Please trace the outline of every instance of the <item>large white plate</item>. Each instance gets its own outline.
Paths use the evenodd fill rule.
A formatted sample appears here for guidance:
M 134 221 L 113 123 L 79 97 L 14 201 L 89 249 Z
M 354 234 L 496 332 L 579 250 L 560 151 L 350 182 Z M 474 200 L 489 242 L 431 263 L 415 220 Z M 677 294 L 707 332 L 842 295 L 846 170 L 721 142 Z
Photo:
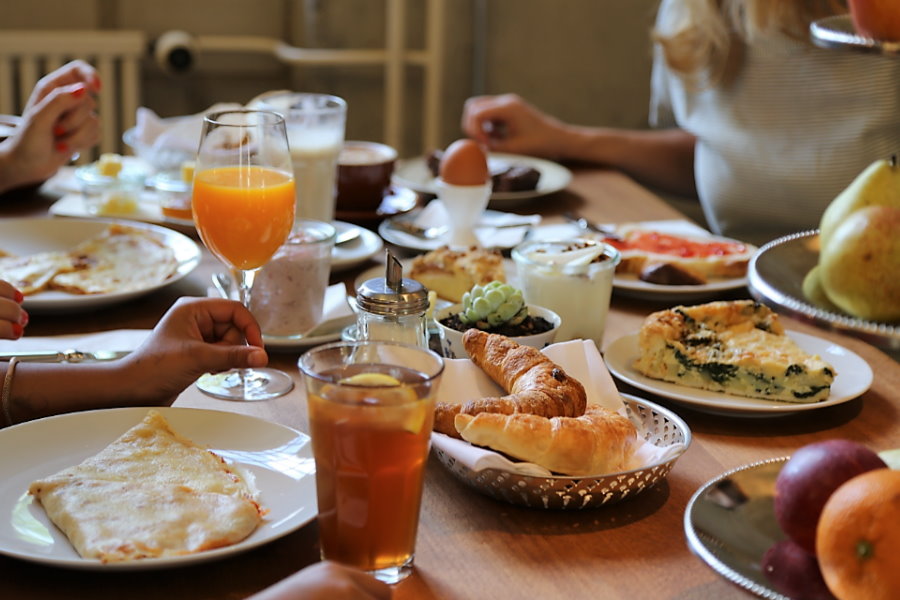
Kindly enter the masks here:
M 570 170 L 555 162 L 528 156 L 502 153 L 491 153 L 488 158 L 490 167 L 492 162 L 502 161 L 512 165 L 533 167 L 541 173 L 536 190 L 509 192 L 496 192 L 491 195 L 489 206 L 496 208 L 508 207 L 523 201 L 562 190 L 571 182 L 572 174 Z M 392 180 L 396 185 L 404 186 L 421 193 L 437 195 L 436 180 L 427 165 L 427 157 L 417 157 L 398 161 L 395 168 Z
M 157 408 L 179 433 L 219 454 L 228 462 L 250 471 L 260 492 L 259 501 L 269 511 L 261 525 L 246 539 L 231 546 L 186 556 L 104 564 L 98 560 L 81 558 L 66 538 L 48 519 L 45 512 L 26 492 L 32 481 L 78 463 L 101 450 L 144 417 L 148 408 L 122 408 L 75 413 L 42 419 L 0 430 L 0 512 L 0 553 L 22 559 L 67 568 L 91 570 L 136 570 L 164 568 L 213 560 L 246 551 L 286 535 L 312 520 L 316 516 L 315 469 L 308 436 L 296 430 L 260 419 L 228 412 L 182 408 Z
M 639 356 L 638 335 L 632 334 L 621 337 L 610 344 L 604 354 L 607 366 L 612 374 L 622 381 L 641 389 L 706 412 L 743 416 L 766 416 L 818 409 L 843 403 L 860 396 L 871 386 L 873 375 L 871 368 L 863 358 L 842 346 L 818 337 L 788 330 L 788 335 L 806 352 L 819 355 L 833 366 L 837 373 L 832 385 L 829 397 L 823 401 L 812 403 L 794 403 L 748 398 L 694 388 L 647 377 L 633 367 L 634 360 Z
M 24 255 L 46 251 L 70 250 L 79 243 L 102 232 L 113 223 L 146 230 L 152 233 L 173 250 L 178 264 L 177 270 L 166 281 L 136 290 L 115 293 L 80 295 L 59 291 L 46 291 L 25 297 L 22 307 L 31 312 L 73 312 L 93 309 L 128 300 L 144 295 L 180 280 L 196 268 L 201 258 L 200 249 L 194 241 L 182 234 L 165 227 L 134 221 L 107 219 L 18 218 L 0 220 L 0 249 L 15 255 Z
M 399 247 L 423 251 L 430 251 L 449 244 L 450 231 L 431 239 L 419 238 L 406 233 L 394 224 L 398 221 L 413 222 L 420 211 L 414 210 L 407 213 L 383 220 L 379 225 L 378 232 L 384 240 Z M 527 223 L 504 230 L 508 235 L 499 236 L 495 241 L 495 247 L 503 249 L 512 248 L 522 240 L 531 226 Z M 505 213 L 486 209 L 484 215 L 495 222 L 500 222 Z
M 619 295 L 640 299 L 669 303 L 682 303 L 714 298 L 728 292 L 745 288 L 748 282 L 746 277 L 715 279 L 701 285 L 664 285 L 641 281 L 636 275 L 619 273 L 614 276 L 614 291 Z M 729 238 L 718 237 L 690 222 L 681 220 L 641 222 L 640 226 L 667 233 L 706 236 L 713 240 L 736 241 Z M 585 233 L 580 227 L 572 223 L 562 224 L 544 225 L 534 228 L 530 235 L 530 239 L 568 239 Z
M 352 268 L 368 260 L 380 252 L 383 248 L 383 242 L 379 235 L 360 226 L 360 236 L 356 239 L 335 247 L 332 252 L 331 270 L 335 272 Z M 333 224 L 339 234 L 346 230 L 357 226 L 341 221 L 334 221 Z

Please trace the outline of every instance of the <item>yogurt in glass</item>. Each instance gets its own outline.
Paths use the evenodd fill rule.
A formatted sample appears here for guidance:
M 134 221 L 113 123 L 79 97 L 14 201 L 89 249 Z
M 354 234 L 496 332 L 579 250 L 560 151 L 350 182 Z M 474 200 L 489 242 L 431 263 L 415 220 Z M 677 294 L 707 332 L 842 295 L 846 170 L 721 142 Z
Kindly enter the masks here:
M 519 284 L 526 302 L 548 308 L 561 316 L 561 323 L 556 335 L 555 342 L 581 338 L 593 340 L 598 348 L 602 348 L 602 340 L 609 307 L 615 269 L 621 258 L 619 251 L 611 245 L 599 241 L 580 239 L 560 241 L 532 241 L 521 244 L 512 250 L 512 257 L 515 261 Z

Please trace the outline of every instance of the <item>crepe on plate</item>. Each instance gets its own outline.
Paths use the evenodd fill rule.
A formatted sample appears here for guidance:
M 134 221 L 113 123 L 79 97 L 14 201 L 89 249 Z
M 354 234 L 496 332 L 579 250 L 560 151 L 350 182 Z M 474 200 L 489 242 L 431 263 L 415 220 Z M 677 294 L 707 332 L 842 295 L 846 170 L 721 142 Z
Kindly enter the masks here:
M 145 418 L 97 454 L 76 465 L 31 483 L 29 491 L 40 503 L 53 523 L 63 531 L 81 556 L 106 563 L 191 554 L 236 543 L 250 535 L 261 521 L 263 514 L 250 481 L 215 454 L 178 434 L 158 411 L 150 410 Z
M 7 256 L 0 258 L 0 278 L 9 282 L 27 296 L 46 290 L 58 290 L 80 295 L 89 294 L 119 293 L 140 290 L 164 282 L 177 270 L 178 264 L 173 250 L 155 235 L 147 230 L 117 224 L 113 224 L 99 234 L 84 241 L 68 251 L 51 251 L 22 256 Z

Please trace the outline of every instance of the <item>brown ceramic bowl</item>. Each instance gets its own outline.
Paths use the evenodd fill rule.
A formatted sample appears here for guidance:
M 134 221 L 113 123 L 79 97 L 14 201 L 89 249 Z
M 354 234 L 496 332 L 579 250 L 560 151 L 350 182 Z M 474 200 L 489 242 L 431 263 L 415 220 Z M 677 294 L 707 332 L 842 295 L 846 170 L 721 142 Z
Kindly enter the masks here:
M 362 141 L 346 141 L 339 156 L 338 163 L 338 177 L 336 211 L 375 211 L 381 203 L 385 193 L 389 188 L 392 175 L 398 152 L 390 146 L 374 142 Z

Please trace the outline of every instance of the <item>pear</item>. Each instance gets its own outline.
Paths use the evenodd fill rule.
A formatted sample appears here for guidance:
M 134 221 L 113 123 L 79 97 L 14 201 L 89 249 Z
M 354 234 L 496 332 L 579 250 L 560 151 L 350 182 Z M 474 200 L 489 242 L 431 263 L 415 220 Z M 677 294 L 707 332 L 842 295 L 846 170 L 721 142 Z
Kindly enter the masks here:
M 836 228 L 853 212 L 867 206 L 879 205 L 900 207 L 900 169 L 897 165 L 896 155 L 889 160 L 878 160 L 874 162 L 855 178 L 846 189 L 839 194 L 829 205 L 823 213 L 820 223 L 820 237 L 822 248 L 827 247 Z
M 866 320 L 886 322 L 900 321 L 900 234 L 900 206 L 867 206 L 851 213 L 834 230 L 827 244 L 823 245 L 819 259 L 819 275 L 822 287 L 830 300 L 847 313 Z
M 806 299 L 816 306 L 833 312 L 840 312 L 840 309 L 834 305 L 828 297 L 822 285 L 820 272 L 821 268 L 819 265 L 814 265 L 804 278 L 802 284 L 802 291 Z

